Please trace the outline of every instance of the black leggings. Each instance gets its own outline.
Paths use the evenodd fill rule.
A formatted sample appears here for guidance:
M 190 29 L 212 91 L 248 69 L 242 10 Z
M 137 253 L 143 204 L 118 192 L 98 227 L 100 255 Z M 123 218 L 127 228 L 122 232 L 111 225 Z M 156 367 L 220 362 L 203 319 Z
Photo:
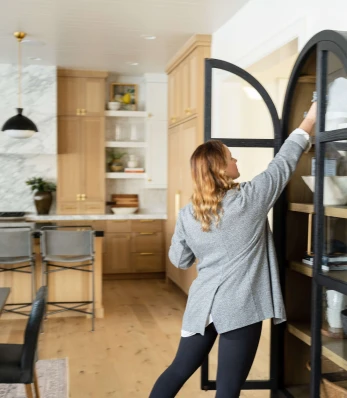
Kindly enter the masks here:
M 258 346 L 260 338 L 262 326 L 262 321 L 245 327 L 221 334 L 219 343 L 218 358 L 217 381 L 216 379 L 217 389 L 216 398 L 237 398 L 251 368 Z M 204 336 L 197 334 L 190 337 L 181 337 L 177 353 L 172 363 L 161 375 L 156 382 L 149 397 L 151 398 L 171 398 L 175 397 L 183 385 L 196 370 L 200 367 L 212 348 L 218 334 L 213 323 L 206 328 Z

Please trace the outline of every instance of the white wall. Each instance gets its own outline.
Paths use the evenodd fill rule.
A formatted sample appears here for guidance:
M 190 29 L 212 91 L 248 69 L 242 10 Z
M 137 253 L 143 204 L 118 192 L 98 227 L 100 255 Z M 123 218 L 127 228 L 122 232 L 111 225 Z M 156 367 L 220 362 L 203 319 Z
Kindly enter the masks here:
M 298 37 L 299 51 L 314 34 L 326 29 L 341 30 L 347 30 L 346 16 L 347 10 L 347 2 L 343 0 L 334 0 L 330 1 L 322 0 L 250 0 L 239 12 L 217 31 L 213 34 L 212 51 L 212 57 L 235 63 L 242 67 L 246 67 L 290 41 Z
M 233 63 L 243 68 L 247 68 L 292 41 L 296 38 L 299 52 L 313 35 L 324 29 L 341 30 L 347 30 L 347 0 L 341 0 L 250 0 L 239 12 L 217 31 L 213 34 L 212 45 L 212 57 Z M 244 93 L 230 90 L 227 86 L 227 79 L 218 77 L 214 82 L 213 94 L 218 100 L 212 102 L 212 120 L 215 114 L 218 120 L 213 120 L 214 137 L 245 138 L 269 138 L 269 134 L 273 134 L 272 127 L 263 108 L 255 101 L 248 101 L 246 106 Z M 272 157 L 269 151 L 263 150 L 235 149 L 231 151 L 240 159 L 241 181 L 248 180 L 263 170 Z M 270 83 L 265 85 L 277 108 L 281 109 L 287 76 L 274 76 L 274 84 Z M 230 122 L 234 124 L 234 128 L 230 128 Z

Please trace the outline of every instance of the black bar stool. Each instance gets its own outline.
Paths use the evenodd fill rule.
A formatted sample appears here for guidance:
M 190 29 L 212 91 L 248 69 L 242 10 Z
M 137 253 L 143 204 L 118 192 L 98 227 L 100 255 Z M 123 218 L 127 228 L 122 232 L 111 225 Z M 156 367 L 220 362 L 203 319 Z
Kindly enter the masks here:
M 31 274 L 31 302 L 23 303 L 13 303 L 5 305 L 4 312 L 8 312 L 18 314 L 25 316 L 29 316 L 29 314 L 22 311 L 25 308 L 31 306 L 36 294 L 35 255 L 34 257 L 32 240 L 33 238 L 31 227 L 0 227 L 0 272 L 13 272 Z
M 46 312 L 46 316 L 68 311 L 72 311 L 80 313 L 87 314 L 92 316 L 92 331 L 94 331 L 95 311 L 95 284 L 94 261 L 95 254 L 94 249 L 94 242 L 95 232 L 90 226 L 68 226 L 70 227 L 63 226 L 59 227 L 42 227 L 41 232 L 42 275 L 42 284 L 47 286 L 49 298 L 49 274 L 59 272 L 72 270 L 75 271 L 91 273 L 92 279 L 92 299 L 81 301 L 47 301 L 47 305 L 57 307 L 57 310 Z M 91 305 L 91 310 L 81 308 Z

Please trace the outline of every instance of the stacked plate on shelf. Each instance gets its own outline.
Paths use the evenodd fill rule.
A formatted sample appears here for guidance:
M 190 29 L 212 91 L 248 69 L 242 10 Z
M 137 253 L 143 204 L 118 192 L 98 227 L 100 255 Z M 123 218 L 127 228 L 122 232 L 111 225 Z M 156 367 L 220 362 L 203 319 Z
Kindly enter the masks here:
M 138 210 L 139 206 L 139 199 L 137 194 L 112 194 L 111 197 L 112 200 L 111 205 L 112 212 L 115 214 L 130 214 L 134 213 Z

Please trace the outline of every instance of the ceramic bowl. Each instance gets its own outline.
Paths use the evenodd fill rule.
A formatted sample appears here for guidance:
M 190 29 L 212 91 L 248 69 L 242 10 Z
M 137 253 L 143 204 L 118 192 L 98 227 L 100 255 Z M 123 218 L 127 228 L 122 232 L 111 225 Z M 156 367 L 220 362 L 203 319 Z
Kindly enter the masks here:
M 120 103 L 118 102 L 108 102 L 108 109 L 111 110 L 115 110 L 113 111 L 119 110 L 120 106 Z
M 114 208 L 113 206 L 112 211 L 113 213 L 118 215 L 122 215 L 131 214 L 135 213 L 138 209 L 137 207 L 130 207 L 132 208 L 127 207 L 123 208 L 125 207 Z
M 336 176 L 332 177 L 324 177 L 324 200 L 323 198 L 324 205 L 343 205 L 347 204 L 347 176 Z M 315 189 L 315 176 L 303 176 L 302 178 L 313 193 Z

